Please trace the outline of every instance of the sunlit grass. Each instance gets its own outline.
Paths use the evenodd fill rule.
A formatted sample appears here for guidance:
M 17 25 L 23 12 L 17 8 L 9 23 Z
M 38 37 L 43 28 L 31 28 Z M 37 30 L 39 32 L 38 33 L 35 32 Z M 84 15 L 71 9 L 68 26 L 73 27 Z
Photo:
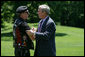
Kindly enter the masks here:
M 56 56 L 84 56 L 84 29 L 82 28 L 71 27 L 65 26 L 56 25 L 56 33 L 55 37 L 56 45 Z M 13 40 L 12 32 L 13 28 L 13 24 L 6 23 L 6 27 L 2 28 L 1 29 L 1 56 L 16 56 L 14 55 Z M 37 28 L 38 27 L 38 23 L 28 23 L 28 24 L 32 29 L 32 27 L 36 27 Z M 34 56 L 34 50 L 30 50 L 31 56 Z M 33 41 L 34 43 L 35 46 L 35 41 Z

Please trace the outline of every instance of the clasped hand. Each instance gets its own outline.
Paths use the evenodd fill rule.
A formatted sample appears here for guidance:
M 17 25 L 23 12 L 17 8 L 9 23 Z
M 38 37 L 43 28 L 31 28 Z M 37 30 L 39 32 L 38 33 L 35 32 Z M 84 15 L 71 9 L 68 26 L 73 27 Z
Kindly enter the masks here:
M 26 32 L 30 38 L 31 40 L 35 40 L 35 36 L 36 28 L 32 28 L 31 30 L 26 30 Z

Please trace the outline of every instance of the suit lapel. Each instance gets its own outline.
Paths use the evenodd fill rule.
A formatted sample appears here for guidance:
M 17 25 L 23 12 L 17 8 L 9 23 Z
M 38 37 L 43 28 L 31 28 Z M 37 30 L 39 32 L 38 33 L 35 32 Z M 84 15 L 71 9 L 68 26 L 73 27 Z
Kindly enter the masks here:
M 45 30 L 44 29 L 46 28 L 47 21 L 49 20 L 49 16 L 48 16 L 42 25 L 41 32 Z

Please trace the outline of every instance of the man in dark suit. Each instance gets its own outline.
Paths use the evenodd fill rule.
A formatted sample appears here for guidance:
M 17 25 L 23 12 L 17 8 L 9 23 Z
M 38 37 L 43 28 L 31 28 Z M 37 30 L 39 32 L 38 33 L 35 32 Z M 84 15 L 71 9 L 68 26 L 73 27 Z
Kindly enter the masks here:
M 38 27 L 37 32 L 32 31 L 34 30 L 29 30 L 28 29 L 27 34 L 32 37 L 30 37 L 33 41 L 35 38 L 36 42 L 36 46 L 34 55 L 37 56 L 56 56 L 56 52 L 55 41 L 55 36 L 56 26 L 53 20 L 48 16 L 50 12 L 50 10 L 49 6 L 45 5 L 40 5 L 38 9 L 38 15 L 41 20 L 40 21 Z

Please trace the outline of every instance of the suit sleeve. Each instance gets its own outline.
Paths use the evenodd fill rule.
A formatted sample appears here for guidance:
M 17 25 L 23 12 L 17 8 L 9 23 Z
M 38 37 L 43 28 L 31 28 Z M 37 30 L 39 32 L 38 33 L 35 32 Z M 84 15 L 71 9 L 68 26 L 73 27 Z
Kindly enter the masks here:
M 52 22 L 50 23 L 46 26 L 46 31 L 42 33 L 41 32 L 37 32 L 35 33 L 36 39 L 37 40 L 49 40 L 49 38 L 53 36 L 55 32 L 56 28 L 54 23 Z

